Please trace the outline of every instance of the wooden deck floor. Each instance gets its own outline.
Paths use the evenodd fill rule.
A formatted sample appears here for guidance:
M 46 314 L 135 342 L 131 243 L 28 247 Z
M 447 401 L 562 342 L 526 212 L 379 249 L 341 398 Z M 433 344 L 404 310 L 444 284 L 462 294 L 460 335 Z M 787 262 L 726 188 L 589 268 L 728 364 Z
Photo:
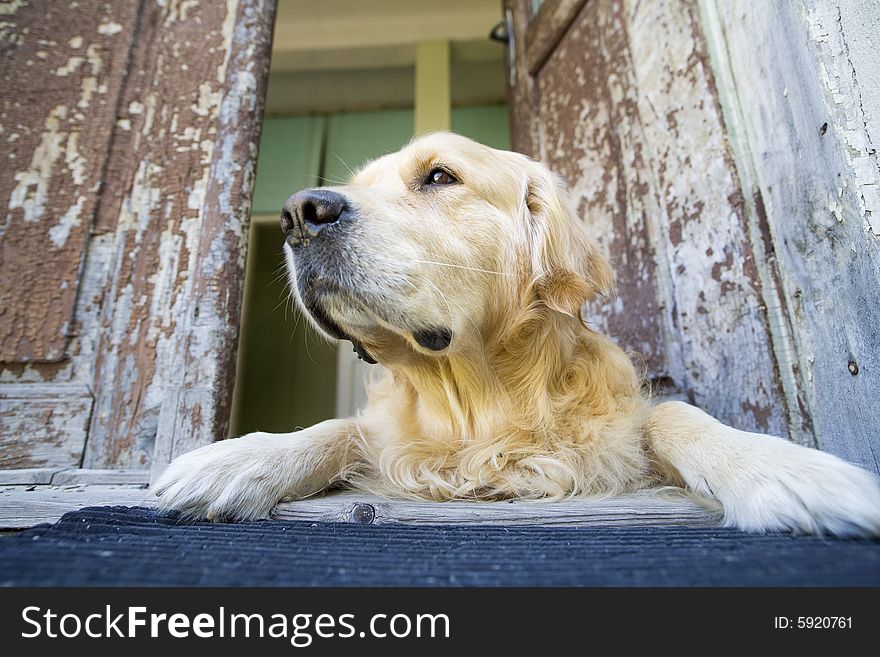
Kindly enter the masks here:
M 373 495 L 349 491 L 340 491 L 303 500 L 278 504 L 273 514 L 275 519 L 320 522 L 341 522 L 363 524 L 409 524 L 442 525 L 617 526 L 652 525 L 713 526 L 719 524 L 719 515 L 703 508 L 681 496 L 650 493 L 608 499 L 553 502 L 516 501 L 504 502 L 452 502 L 438 503 L 387 499 Z M 147 490 L 148 472 L 134 471 L 36 470 L 3 471 L 0 475 L 0 529 L 11 530 L 24 529 L 40 523 L 55 522 L 65 513 L 87 506 L 154 506 L 156 501 Z
M 372 495 L 349 491 L 342 491 L 315 498 L 278 504 L 272 516 L 278 519 L 329 522 L 346 522 L 366 524 L 396 524 L 455 525 L 459 526 L 492 525 L 558 526 L 657 525 L 717 526 L 721 517 L 678 495 L 671 497 L 650 493 L 595 500 L 572 500 L 557 502 L 535 501 L 476 502 L 459 501 L 442 503 L 402 500 L 391 500 Z

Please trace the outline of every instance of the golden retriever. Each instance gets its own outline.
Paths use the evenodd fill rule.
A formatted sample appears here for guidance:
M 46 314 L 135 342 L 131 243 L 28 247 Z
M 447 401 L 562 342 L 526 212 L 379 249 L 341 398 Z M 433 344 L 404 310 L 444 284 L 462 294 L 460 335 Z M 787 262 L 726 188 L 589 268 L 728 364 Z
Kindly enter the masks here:
M 721 503 L 725 524 L 753 531 L 781 530 L 846 535 L 880 535 L 880 479 L 831 455 L 777 438 L 732 429 L 685 402 L 667 402 L 651 407 L 636 368 L 614 341 L 587 328 L 582 318 L 583 303 L 610 290 L 613 271 L 567 201 L 563 187 L 545 166 L 519 154 L 492 149 L 451 133 L 436 133 L 417 139 L 400 151 L 370 162 L 344 186 L 300 191 L 286 202 L 281 219 L 290 284 L 303 311 L 318 330 L 332 338 L 351 341 L 361 358 L 384 366 L 383 377 L 371 386 L 368 406 L 354 418 L 329 420 L 290 434 L 255 433 L 200 448 L 173 461 L 154 486 L 163 507 L 202 519 L 248 519 L 266 517 L 279 500 L 302 498 L 338 484 L 391 496 L 435 500 L 555 499 L 613 495 L 661 485 L 679 486 Z

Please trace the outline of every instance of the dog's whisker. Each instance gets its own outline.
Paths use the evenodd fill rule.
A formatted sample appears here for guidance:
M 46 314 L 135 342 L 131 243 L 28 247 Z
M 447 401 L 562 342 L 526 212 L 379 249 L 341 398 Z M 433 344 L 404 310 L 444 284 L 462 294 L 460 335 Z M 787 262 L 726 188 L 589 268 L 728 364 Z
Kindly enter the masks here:
M 317 361 L 316 361 L 311 353 L 309 346 L 310 331 L 306 329 L 303 333 L 303 343 L 306 354 L 310 361 L 313 365 L 317 365 Z M 296 324 L 297 326 L 299 321 L 299 317 L 297 317 Z
M 325 183 L 329 183 L 333 185 L 344 185 L 349 181 L 333 177 L 321 176 L 319 179 L 322 185 Z
M 423 264 L 429 264 L 454 268 L 502 276 L 510 276 L 511 274 L 507 272 L 502 272 L 489 270 L 461 265 L 456 264 L 425 260 L 416 259 L 413 261 Z
M 280 306 L 286 302 L 287 298 L 285 295 L 269 312 L 270 315 L 274 313 Z M 286 307 L 285 309 L 285 322 L 286 320 Z
M 341 163 L 352 177 L 355 175 L 354 171 L 350 168 L 346 162 L 336 153 L 334 152 L 333 154 L 336 159 Z
M 280 271 L 276 272 L 274 278 L 270 281 L 269 285 L 271 285 L 281 280 L 285 277 L 287 273 L 286 270 L 284 271 Z

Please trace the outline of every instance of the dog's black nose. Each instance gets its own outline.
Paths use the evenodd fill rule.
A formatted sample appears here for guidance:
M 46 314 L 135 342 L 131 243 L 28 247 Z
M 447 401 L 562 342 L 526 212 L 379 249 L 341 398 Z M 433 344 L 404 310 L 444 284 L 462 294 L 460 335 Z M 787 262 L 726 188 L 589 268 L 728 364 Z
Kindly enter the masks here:
M 296 193 L 285 202 L 281 212 L 281 229 L 286 234 L 301 232 L 299 233 L 315 236 L 324 228 L 339 221 L 348 207 L 347 199 L 341 194 L 329 190 L 313 189 L 307 189 Z

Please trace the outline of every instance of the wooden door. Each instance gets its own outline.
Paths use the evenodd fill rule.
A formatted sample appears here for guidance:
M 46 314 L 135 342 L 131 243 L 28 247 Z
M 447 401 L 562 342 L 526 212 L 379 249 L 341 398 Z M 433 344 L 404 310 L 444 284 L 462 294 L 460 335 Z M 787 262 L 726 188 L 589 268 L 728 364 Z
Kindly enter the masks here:
M 0 56 L 0 218 L 0 467 L 159 468 L 180 452 L 225 436 L 232 390 L 249 207 L 269 58 L 274 12 L 274 0 L 187 1 L 85 0 L 75 3 L 37 0 L 1 5 Z
M 847 52 L 853 62 L 871 46 L 856 38 L 854 9 L 837 2 L 770 3 L 669 0 L 508 0 L 505 5 L 509 27 L 509 86 L 513 148 L 543 160 L 568 181 L 582 216 L 610 255 L 618 277 L 619 297 L 589 309 L 589 319 L 641 357 L 649 377 L 661 392 L 682 395 L 728 423 L 746 429 L 782 435 L 803 444 L 820 447 L 880 471 L 880 414 L 873 411 L 880 396 L 880 356 L 878 350 L 880 251 L 871 219 L 880 178 L 876 148 L 871 147 L 871 119 L 857 101 L 880 98 L 867 67 L 845 73 Z

